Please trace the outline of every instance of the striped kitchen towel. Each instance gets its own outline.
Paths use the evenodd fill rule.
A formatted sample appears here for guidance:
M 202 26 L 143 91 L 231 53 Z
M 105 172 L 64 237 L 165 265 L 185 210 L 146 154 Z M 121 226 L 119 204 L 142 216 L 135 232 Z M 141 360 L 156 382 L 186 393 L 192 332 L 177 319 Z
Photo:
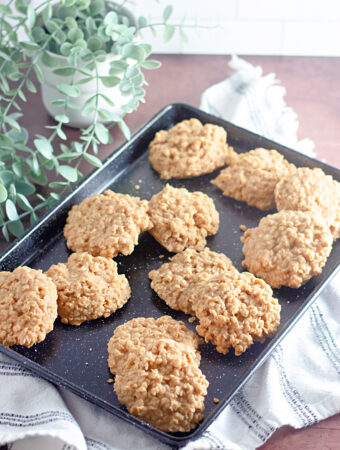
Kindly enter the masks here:
M 187 444 L 186 449 L 217 449 L 240 450 L 254 449 L 264 443 L 279 426 L 290 425 L 297 429 L 310 425 L 340 411 L 340 276 L 336 276 L 267 360 L 254 374 L 209 428 L 200 438 Z M 63 389 L 58 389 L 0 353 L 0 445 L 8 443 L 11 450 L 81 450 L 164 449 L 169 448 L 128 424 Z M 274 75 L 262 76 L 261 68 L 256 68 L 238 58 L 233 58 L 231 64 L 236 73 L 221 83 L 208 89 L 202 96 L 202 108 L 246 128 L 311 155 L 313 151 L 312 143 L 307 140 L 298 142 L 296 136 L 298 123 L 296 115 L 284 102 L 284 88 L 276 83 Z

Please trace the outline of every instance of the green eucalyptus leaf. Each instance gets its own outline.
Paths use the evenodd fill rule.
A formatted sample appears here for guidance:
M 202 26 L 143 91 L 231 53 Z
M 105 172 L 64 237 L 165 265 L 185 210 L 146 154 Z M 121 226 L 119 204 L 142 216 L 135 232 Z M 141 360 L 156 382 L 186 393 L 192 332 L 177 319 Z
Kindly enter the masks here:
M 21 99 L 22 100 L 25 102 L 27 102 L 27 98 L 26 97 L 21 89 L 18 89 L 17 93 L 18 95 Z
M 151 54 L 152 50 L 152 46 L 150 44 L 142 43 L 140 44 L 139 44 L 144 50 L 145 54 L 145 58 L 149 56 Z
M 122 55 L 126 58 L 130 58 L 135 60 L 139 62 L 144 60 L 145 58 L 145 52 L 142 46 L 141 46 L 134 44 L 128 44 L 123 47 Z
M 58 128 L 57 133 L 57 134 L 59 137 L 60 138 L 63 140 L 67 140 L 67 137 L 63 130 L 60 128 Z
M 102 165 L 102 164 L 101 160 L 97 157 L 93 155 L 86 153 L 83 154 L 84 158 L 87 162 L 96 167 L 101 167 Z
M 63 0 L 63 4 L 67 7 L 70 7 L 74 5 L 77 1 L 78 0 Z
M 113 76 L 102 76 L 101 75 L 100 80 L 104 86 L 110 88 L 116 86 L 121 82 L 120 78 Z
M 103 0 L 92 0 L 90 6 L 90 13 L 92 17 L 95 16 L 103 11 L 105 4 Z
M 20 132 L 21 128 L 17 121 L 11 117 L 9 116 L 5 116 L 4 119 L 4 121 L 14 129 L 19 132 Z
M 111 99 L 104 94 L 100 93 L 100 97 L 103 98 L 103 99 L 109 106 L 114 107 L 115 105 L 115 103 L 111 100 L 113 99 Z
M 34 140 L 34 144 L 39 153 L 42 154 L 45 158 L 50 159 L 52 156 L 53 152 L 53 148 L 50 142 L 45 138 L 46 139 L 36 139 Z
M 106 25 L 115 25 L 119 23 L 119 19 L 117 13 L 114 11 L 110 11 L 105 17 L 103 23 Z
M 163 38 L 163 42 L 165 43 L 169 42 L 172 38 L 176 30 L 176 27 L 172 25 L 166 25 L 166 27 L 164 29 Z
M 55 106 L 64 106 L 66 103 L 67 102 L 63 99 L 58 99 L 51 101 L 51 104 Z
M 44 81 L 44 77 L 40 67 L 38 66 L 40 65 L 35 64 L 33 67 L 35 73 L 38 81 L 40 82 L 38 83 L 43 83 Z
M 75 159 L 79 158 L 79 154 L 76 152 L 66 152 L 68 153 L 64 153 L 58 156 L 58 160 L 65 161 L 71 161 Z
M 30 222 L 32 226 L 38 219 L 38 216 L 37 215 L 33 210 L 30 216 Z
M 72 28 L 67 34 L 68 39 L 73 43 L 74 43 L 79 40 L 84 38 L 84 33 L 78 28 Z
M 152 60 L 142 61 L 141 66 L 145 69 L 156 69 L 160 67 L 161 67 L 161 62 L 154 60 Z
M 42 171 L 40 170 L 38 174 L 32 173 L 30 175 L 32 179 L 34 182 L 44 186 L 45 185 L 47 184 L 48 180 L 46 174 Z
M 11 183 L 14 179 L 14 175 L 12 171 L 7 170 L 4 170 L 0 171 L 0 178 L 2 182 L 5 186 Z
M 108 129 L 101 123 L 97 123 L 95 126 L 95 132 L 96 136 L 101 143 L 103 144 L 107 144 L 110 140 L 110 134 Z
M 24 232 L 24 227 L 20 219 L 9 223 L 7 225 L 10 232 L 16 237 L 20 237 Z
M 63 68 L 58 68 L 53 70 L 53 73 L 60 76 L 72 76 L 75 72 L 75 68 L 71 67 L 61 67 Z
M 15 204 L 12 200 L 8 199 L 6 201 L 5 207 L 7 216 L 9 220 L 14 221 L 18 220 L 19 217 L 17 211 Z
M 131 83 L 129 81 L 125 80 L 120 83 L 119 88 L 122 94 L 126 96 L 128 95 L 132 92 L 133 88 L 131 85 Z
M 36 52 L 34 51 L 40 50 L 40 46 L 38 44 L 31 42 L 20 42 L 19 45 L 22 49 L 31 51 Z
M 17 192 L 18 193 L 22 194 L 27 195 L 33 194 L 35 192 L 35 188 L 33 184 L 19 180 L 15 180 L 15 185 Z
M 22 194 L 18 193 L 17 196 L 17 202 L 20 208 L 24 210 L 25 211 L 30 211 L 33 209 L 32 206 L 26 196 Z
M 164 10 L 163 13 L 163 21 L 166 22 L 168 21 L 173 12 L 173 6 L 171 5 L 167 5 Z
M 61 5 L 57 8 L 56 12 L 56 16 L 57 18 L 63 20 L 64 22 L 67 17 L 73 17 L 74 19 L 77 15 L 77 9 L 74 7 L 68 7 L 64 5 Z
M 94 80 L 95 77 L 87 77 L 83 78 L 76 82 L 77 85 L 81 85 L 86 84 Z
M 43 10 L 41 14 L 43 19 L 44 24 L 45 24 L 51 19 L 52 15 L 52 7 L 51 3 L 48 3 Z
M 7 226 L 5 225 L 3 225 L 2 230 L 2 232 L 6 240 L 9 241 L 10 239 L 9 234 L 7 228 Z
M 59 201 L 60 199 L 60 194 L 59 194 L 55 192 L 51 192 L 50 195 L 54 200 Z
M 120 120 L 122 121 L 118 122 L 118 125 L 126 139 L 129 140 L 131 136 L 131 133 L 127 125 L 124 121 L 125 120 Z
M 8 191 L 8 195 L 10 199 L 14 202 L 16 201 L 16 189 L 14 184 L 12 184 L 14 183 L 10 184 Z
M 94 52 L 103 48 L 104 46 L 104 42 L 99 36 L 93 35 L 95 36 L 92 36 L 88 39 L 87 44 L 88 48 L 93 52 Z
M 27 9 L 29 4 L 29 0 L 15 0 L 15 8 L 21 13 L 26 15 L 27 13 Z
M 0 203 L 2 203 L 6 201 L 8 195 L 7 190 L 3 184 L 1 182 L 0 187 Z
M 80 94 L 80 89 L 75 86 L 69 85 L 65 83 L 61 83 L 57 85 L 57 87 L 58 91 L 67 96 L 72 97 L 78 97 Z
M 75 168 L 68 166 L 59 166 L 59 168 L 58 170 L 60 175 L 67 180 L 71 182 L 76 182 L 78 178 L 77 168 L 76 170 Z
M 69 117 L 65 114 L 58 114 L 60 115 L 56 115 L 55 118 L 56 121 L 64 123 L 69 123 L 70 121 Z
M 28 78 L 26 80 L 26 86 L 29 91 L 36 94 L 37 90 L 33 82 Z
M 64 56 L 69 56 L 73 47 L 71 43 L 67 42 L 64 42 L 60 47 L 60 53 Z
M 35 24 L 36 20 L 36 13 L 34 7 L 30 4 L 27 9 L 27 19 L 29 28 L 33 28 Z
M 141 28 L 147 27 L 147 19 L 143 16 L 139 16 L 138 19 L 138 27 Z
M 52 56 L 50 53 L 46 52 L 45 51 L 42 55 L 41 60 L 44 65 L 48 67 L 54 67 L 58 65 L 58 60 L 57 58 Z
M 56 189 L 62 187 L 63 187 L 69 183 L 65 182 L 50 182 L 48 186 L 52 189 Z

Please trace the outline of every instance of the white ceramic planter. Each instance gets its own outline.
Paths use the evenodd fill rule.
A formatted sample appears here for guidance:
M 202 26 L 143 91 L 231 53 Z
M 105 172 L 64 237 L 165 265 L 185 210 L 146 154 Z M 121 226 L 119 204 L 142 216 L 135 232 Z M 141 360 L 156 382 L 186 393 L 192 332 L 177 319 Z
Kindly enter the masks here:
M 54 100 L 67 98 L 66 96 L 59 92 L 56 86 L 61 83 L 71 84 L 72 76 L 68 77 L 56 75 L 53 71 L 56 68 L 67 67 L 69 65 L 65 56 L 60 55 L 49 52 L 52 57 L 61 63 L 52 68 L 46 66 L 40 59 L 38 63 L 44 77 L 44 81 L 41 86 L 42 98 L 43 103 L 48 113 L 54 118 L 56 115 L 65 113 L 64 106 L 56 106 L 51 103 Z M 81 114 L 85 103 L 91 97 L 96 94 L 97 90 L 96 79 L 84 84 L 77 85 L 81 93 L 79 97 L 71 98 L 71 102 L 79 107 L 78 109 L 67 108 L 66 113 L 70 120 L 68 126 L 76 128 L 82 128 L 87 127 L 94 121 L 94 113 L 84 116 Z M 108 105 L 103 98 L 99 97 L 98 102 L 99 107 L 116 114 L 120 115 L 122 111 L 122 106 L 128 103 L 132 96 L 122 95 L 118 85 L 112 88 L 107 88 L 101 83 L 99 83 L 99 92 L 107 96 L 114 103 L 114 107 Z M 110 62 L 120 59 L 120 55 L 108 54 L 105 61 L 97 64 L 99 76 L 109 76 Z M 130 11 L 123 7 L 119 7 L 121 12 L 129 18 L 131 25 L 135 26 L 136 22 L 134 17 Z M 114 2 L 107 1 L 107 6 L 108 10 L 116 10 L 116 6 Z M 74 83 L 87 77 L 77 72 L 75 76 Z M 98 121 L 105 122 L 103 119 L 98 118 Z M 123 75 L 116 75 L 122 79 Z M 135 63 L 131 59 L 131 64 Z
M 71 77 L 59 76 L 52 72 L 57 67 L 61 67 L 68 66 L 66 57 L 55 54 L 51 55 L 55 59 L 60 60 L 60 64 L 53 68 L 48 67 L 40 60 L 38 64 L 43 73 L 44 78 L 44 82 L 41 87 L 42 97 L 43 104 L 48 112 L 52 117 L 65 112 L 63 106 L 54 106 L 51 102 L 58 99 L 65 99 L 65 95 L 61 94 L 58 90 L 56 86 L 61 83 L 71 83 Z M 69 100 L 80 108 L 78 109 L 67 108 L 66 113 L 70 120 L 68 126 L 79 128 L 83 128 L 89 126 L 94 121 L 94 112 L 86 116 L 82 116 L 82 110 L 86 101 L 97 93 L 96 79 L 84 84 L 77 85 L 81 93 L 79 97 L 72 98 Z M 100 82 L 99 87 L 100 92 L 110 98 L 115 106 L 111 108 L 104 99 L 100 97 L 98 99 L 99 108 L 102 108 L 116 114 L 120 114 L 122 110 L 122 106 L 130 100 L 132 96 L 123 96 L 120 91 L 118 85 L 112 88 L 106 88 Z M 119 59 L 119 56 L 109 54 L 104 62 L 98 63 L 98 68 L 99 76 L 105 76 L 109 75 L 110 62 Z M 77 72 L 74 81 L 75 82 L 87 77 Z M 98 121 L 103 121 L 99 117 Z

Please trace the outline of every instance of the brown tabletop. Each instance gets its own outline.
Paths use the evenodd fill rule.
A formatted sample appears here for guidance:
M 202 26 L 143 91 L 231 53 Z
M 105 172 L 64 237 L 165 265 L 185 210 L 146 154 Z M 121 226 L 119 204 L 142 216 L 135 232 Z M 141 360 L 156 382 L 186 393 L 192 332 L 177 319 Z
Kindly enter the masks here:
M 299 139 L 308 137 L 315 142 L 317 157 L 335 166 L 340 167 L 340 127 L 339 123 L 340 113 L 340 58 L 285 57 L 271 56 L 252 56 L 244 58 L 250 62 L 263 67 L 264 73 L 275 72 L 287 90 L 286 101 L 297 112 L 300 122 Z M 162 62 L 162 68 L 147 72 L 146 76 L 148 83 L 146 101 L 136 112 L 126 118 L 132 132 L 137 130 L 166 104 L 178 102 L 199 106 L 201 93 L 208 87 L 222 80 L 233 72 L 228 66 L 229 56 L 186 55 L 152 55 Z M 262 448 L 266 450 L 305 449 L 312 450 L 329 449 L 333 450 L 340 448 L 340 414 L 305 429 L 296 431 L 286 426 L 277 431 Z M 54 122 L 47 115 L 42 105 L 39 95 L 29 95 L 29 101 L 24 108 L 24 125 L 33 133 L 44 133 L 43 125 Z M 124 140 L 119 130 L 113 130 L 114 143 L 102 148 L 100 157 L 103 159 L 115 150 Z M 78 132 L 70 129 L 66 132 L 70 140 L 77 137 Z M 7 244 L 1 241 L 1 249 L 5 248 Z M 84 172 L 89 171 L 91 167 L 84 167 Z

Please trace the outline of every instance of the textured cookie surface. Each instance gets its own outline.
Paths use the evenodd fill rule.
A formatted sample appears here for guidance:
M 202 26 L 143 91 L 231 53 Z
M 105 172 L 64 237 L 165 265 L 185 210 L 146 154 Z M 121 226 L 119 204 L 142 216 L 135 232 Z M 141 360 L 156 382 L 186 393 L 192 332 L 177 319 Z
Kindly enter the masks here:
M 101 194 L 96 194 L 93 196 L 85 199 L 78 205 L 73 206 L 68 215 L 67 222 L 64 228 L 64 234 L 67 241 L 67 246 L 72 250 L 78 252 L 87 252 L 95 256 L 103 256 L 109 258 L 115 257 L 119 253 L 126 255 L 131 254 L 138 241 L 139 234 L 143 231 L 150 229 L 152 225 L 147 213 L 148 209 L 148 202 L 137 197 L 133 197 L 108 190 Z
M 152 197 L 149 203 L 149 212 L 153 227 L 150 231 L 154 238 L 170 252 L 180 252 L 187 248 L 192 248 L 198 250 L 202 250 L 206 244 L 206 237 L 217 232 L 219 225 L 219 215 L 212 199 L 202 192 L 190 192 L 183 188 L 175 188 L 167 185 L 162 191 Z
M 118 275 L 117 270 L 117 264 L 112 260 L 102 257 L 94 257 L 85 252 L 83 253 L 75 253 L 70 256 L 67 263 L 60 263 L 56 265 L 52 265 L 46 273 L 53 281 L 57 287 L 58 297 L 58 313 L 63 323 L 68 323 L 72 325 L 79 325 L 84 321 L 96 319 L 100 317 L 107 317 L 120 308 L 126 303 L 130 296 L 130 289 L 128 281 L 124 275 Z
M 340 184 L 330 176 L 325 174 L 321 169 L 317 168 L 312 169 L 308 168 L 298 168 L 295 173 L 282 179 L 277 185 L 275 189 L 275 197 L 276 205 L 278 210 L 295 210 L 319 212 L 323 217 L 330 228 L 334 239 L 337 239 L 340 235 Z
M 200 252 L 192 249 L 186 249 L 184 252 L 176 254 L 171 260 L 171 262 L 163 264 L 158 270 L 153 270 L 148 274 L 151 280 L 151 287 L 158 295 L 163 300 L 172 308 L 176 310 L 181 310 L 188 314 L 194 314 L 189 298 L 183 294 L 189 287 L 199 282 L 205 281 L 221 273 L 237 273 L 237 271 L 233 266 L 231 261 L 228 257 L 221 253 L 217 253 L 206 248 Z
M 150 318 L 136 318 L 116 328 L 108 344 L 108 363 L 110 370 L 113 374 L 123 374 L 127 371 L 139 366 L 145 362 L 145 353 L 153 352 L 153 348 L 161 338 L 172 339 L 183 346 L 192 349 L 196 363 L 199 364 L 200 360 L 200 354 L 198 350 L 198 346 L 201 341 L 199 337 L 187 328 L 182 321 L 177 321 L 169 316 L 163 316 L 158 319 Z
M 262 280 L 258 279 L 251 274 L 246 272 L 232 278 L 221 275 L 207 282 L 192 287 L 187 293 L 191 298 L 192 306 L 200 322 L 196 329 L 199 334 L 204 337 L 206 341 L 216 345 L 217 351 L 226 354 L 232 346 L 236 355 L 242 354 L 253 344 L 254 340 L 262 341 L 267 337 L 273 336 L 280 324 L 280 306 L 277 300 L 273 298 L 271 288 Z
M 198 119 L 183 120 L 167 131 L 163 130 L 156 133 L 155 137 L 149 146 L 150 151 L 149 160 L 154 168 L 164 179 L 192 177 L 212 172 L 217 168 L 224 166 L 231 151 L 226 144 L 226 132 L 222 127 L 211 124 L 202 125 Z
M 54 322 L 57 316 L 57 293 L 56 288 L 52 281 L 39 270 L 35 270 L 24 266 L 18 267 L 12 272 L 0 272 L 0 343 L 5 346 L 18 345 L 22 345 L 29 347 L 44 340 L 46 336 L 53 328 Z
M 244 201 L 251 205 L 263 210 L 270 209 L 275 207 L 274 191 L 276 185 L 281 178 L 295 171 L 295 166 L 287 162 L 281 154 L 274 150 L 268 150 L 261 148 L 234 156 L 231 161 L 230 166 L 222 170 L 216 179 L 211 181 L 222 190 L 224 195 L 232 197 L 240 201 Z
M 244 244 L 243 251 L 245 257 L 242 263 L 250 272 L 263 279 L 274 288 L 285 286 L 297 288 L 304 284 L 312 277 L 321 273 L 323 267 L 331 250 L 333 241 L 331 233 L 323 218 L 317 214 L 299 211 L 282 210 L 278 213 L 262 218 L 258 226 L 247 230 L 241 239 Z
M 114 388 L 120 402 L 126 406 L 129 412 L 155 427 L 161 430 L 169 432 L 182 432 L 191 431 L 203 417 L 204 398 L 207 393 L 208 382 L 198 367 L 192 360 L 192 350 L 184 347 L 174 341 L 167 339 L 162 339 L 154 343 L 153 353 L 148 353 L 142 368 L 133 368 L 123 375 L 116 375 Z

